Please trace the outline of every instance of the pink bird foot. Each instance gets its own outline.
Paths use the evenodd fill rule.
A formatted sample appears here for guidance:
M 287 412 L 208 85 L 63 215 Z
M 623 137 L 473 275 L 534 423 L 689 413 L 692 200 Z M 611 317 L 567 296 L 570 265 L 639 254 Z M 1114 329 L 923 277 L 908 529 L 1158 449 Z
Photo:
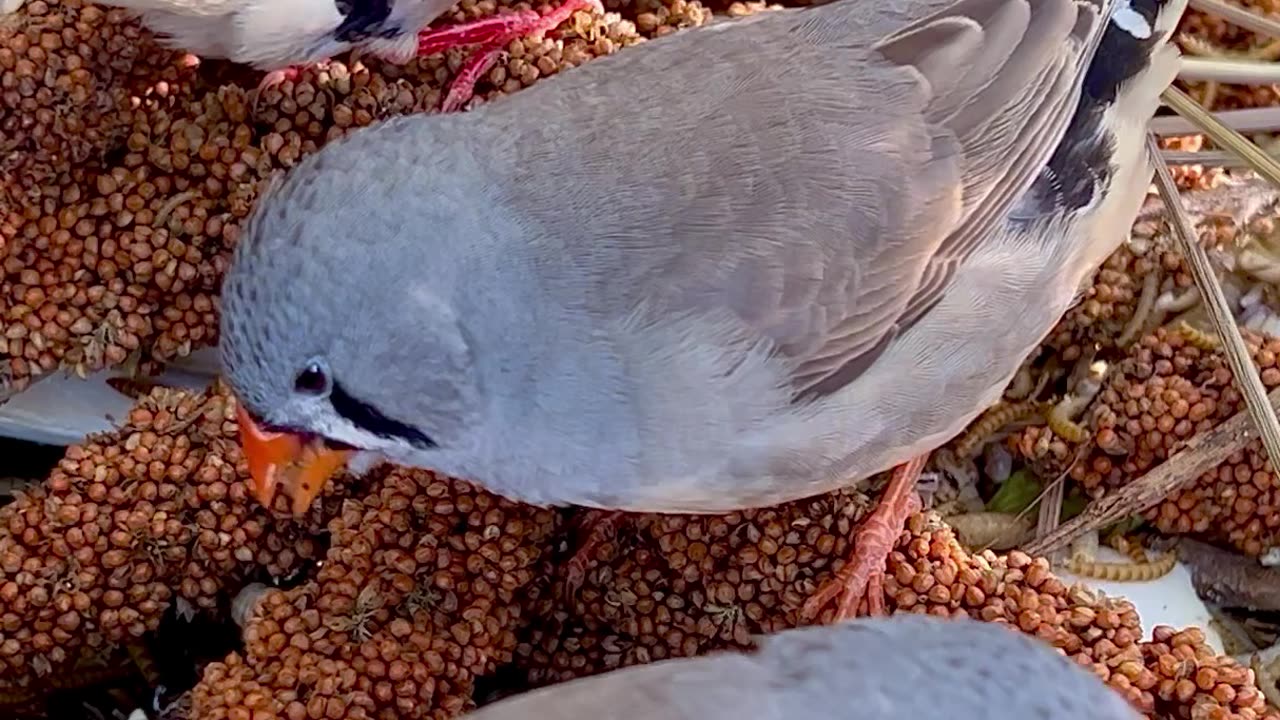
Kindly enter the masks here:
M 606 511 L 593 509 L 583 512 L 578 524 L 579 530 L 586 529 L 587 538 L 579 545 L 573 556 L 567 561 L 565 580 L 566 597 L 573 598 L 584 580 L 588 568 L 592 563 L 593 550 L 599 545 L 615 537 L 617 532 L 625 517 L 625 513 L 620 511 Z
M 922 506 L 915 487 L 928 456 L 924 455 L 894 468 L 888 485 L 874 511 L 861 524 L 854 538 L 854 548 L 846 564 L 818 589 L 802 608 L 801 616 L 811 622 L 831 601 L 837 601 L 836 622 L 857 617 L 860 603 L 865 599 L 869 615 L 885 615 L 883 580 L 888 558 L 904 529 L 908 518 Z
M 287 80 L 296 82 L 301 75 L 302 71 L 308 66 L 302 65 L 296 65 L 285 68 L 268 72 L 262 78 L 257 88 L 259 94 L 265 90 L 279 85 Z
M 264 92 L 269 89 L 277 86 L 286 81 L 297 81 L 306 65 L 297 65 L 268 72 L 263 76 L 256 89 L 251 107 L 251 112 L 256 115 L 258 108 L 258 104 Z
M 474 96 L 474 85 L 498 61 L 508 44 L 519 37 L 551 31 L 570 18 L 575 11 L 589 9 L 603 10 L 598 0 L 567 0 L 562 5 L 544 15 L 531 10 L 523 10 L 477 21 L 424 31 L 419 36 L 418 55 L 430 55 L 463 45 L 480 45 L 466 61 L 452 81 L 441 105 L 441 112 L 450 112 L 459 109 Z

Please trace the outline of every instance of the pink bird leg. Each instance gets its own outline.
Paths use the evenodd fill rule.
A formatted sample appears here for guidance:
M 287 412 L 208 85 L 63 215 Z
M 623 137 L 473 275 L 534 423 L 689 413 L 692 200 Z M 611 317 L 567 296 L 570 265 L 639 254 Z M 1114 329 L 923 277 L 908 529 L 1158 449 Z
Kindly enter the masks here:
M 268 72 L 264 75 L 259 84 L 257 89 L 259 93 L 267 89 L 278 85 L 288 80 L 296 82 L 301 74 L 306 65 L 296 65 Z
M 496 47 L 481 48 L 466 60 L 450 83 L 440 108 L 440 112 L 453 112 L 458 110 L 473 97 L 475 84 L 490 69 L 495 65 L 505 50 L 505 43 Z
M 252 112 L 256 114 L 259 101 L 264 91 L 273 87 L 277 86 L 286 81 L 296 82 L 301 77 L 302 73 L 310 65 L 294 65 L 285 68 L 267 72 L 262 78 L 253 97 Z
M 602 9 L 599 0 L 567 0 L 562 5 L 544 15 L 531 10 L 524 10 L 466 23 L 424 31 L 419 36 L 418 55 L 431 55 L 456 47 L 467 45 L 479 45 L 475 52 L 460 69 L 451 83 L 440 109 L 447 112 L 459 109 L 473 96 L 475 84 L 497 61 L 507 45 L 513 40 L 524 36 L 551 31 L 570 18 L 575 11 L 587 9 Z
M 865 598 L 869 615 L 885 615 L 883 580 L 888 558 L 905 528 L 907 519 L 922 506 L 915 487 L 928 456 L 924 455 L 894 468 L 889 482 L 874 511 L 860 525 L 855 536 L 853 550 L 846 563 L 810 597 L 803 607 L 802 616 L 808 620 L 814 619 L 829 602 L 837 601 L 836 622 L 857 617 L 860 602 Z

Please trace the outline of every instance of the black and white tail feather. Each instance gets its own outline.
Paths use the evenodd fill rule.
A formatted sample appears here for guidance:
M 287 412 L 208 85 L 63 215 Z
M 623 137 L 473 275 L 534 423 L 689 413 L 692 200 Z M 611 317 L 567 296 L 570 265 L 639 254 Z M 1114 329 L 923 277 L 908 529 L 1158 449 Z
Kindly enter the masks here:
M 1072 217 L 1085 221 L 1087 229 L 1070 251 L 1085 253 L 1091 265 L 1098 266 L 1126 234 L 1148 190 L 1154 169 L 1145 145 L 1148 121 L 1160 103 L 1160 94 L 1177 76 L 1179 52 L 1169 41 L 1185 9 L 1187 0 L 1118 0 L 1094 58 L 1087 71 L 1073 118 L 1055 152 L 1010 216 L 1012 222 L 1029 224 L 1046 221 L 1069 223 Z

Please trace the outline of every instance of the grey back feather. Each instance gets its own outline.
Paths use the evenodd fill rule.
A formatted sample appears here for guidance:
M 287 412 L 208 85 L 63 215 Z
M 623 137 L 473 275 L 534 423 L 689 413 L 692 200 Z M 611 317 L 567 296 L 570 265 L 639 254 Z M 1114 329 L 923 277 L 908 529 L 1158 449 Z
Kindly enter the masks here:
M 555 230 L 578 203 L 593 209 L 583 234 L 596 239 L 588 248 L 574 247 L 575 259 L 602 283 L 597 295 L 618 313 L 644 300 L 669 313 L 729 310 L 751 335 L 766 337 L 792 364 L 792 390 L 799 396 L 828 395 L 853 382 L 889 340 L 938 300 L 953 272 L 1030 184 L 1066 128 L 1085 68 L 1103 27 L 1098 5 L 1069 0 L 965 0 L 959 3 L 888 3 L 842 2 L 744 20 L 730 32 L 715 27 L 666 39 L 665 51 L 607 58 L 531 90 L 523 103 L 495 103 L 475 130 L 492 143 L 488 130 L 516 126 L 532 106 L 545 113 L 546 122 L 504 149 L 516 158 L 498 172 L 518 176 L 500 200 L 517 209 L 530 225 Z M 596 128 L 615 121 L 618 107 L 627 107 L 632 146 L 590 141 Z M 630 80 L 615 80 L 610 63 L 627 66 Z M 689 72 L 690 56 L 707 59 L 697 74 Z M 685 105 L 679 115 L 663 109 L 673 101 Z M 664 172 L 678 157 L 680 177 Z M 568 186 L 577 197 L 550 194 Z
M 754 655 L 722 653 L 694 659 L 677 659 L 613 672 L 539 690 L 499 702 L 468 715 L 468 720 L 607 720 L 612 718 L 632 720 L 888 720 L 901 718 L 975 720 L 1138 720 L 1139 714 L 1098 678 L 1067 660 L 1051 648 L 1008 627 L 969 620 L 944 620 L 914 614 L 785 631 L 762 639 L 762 648 Z

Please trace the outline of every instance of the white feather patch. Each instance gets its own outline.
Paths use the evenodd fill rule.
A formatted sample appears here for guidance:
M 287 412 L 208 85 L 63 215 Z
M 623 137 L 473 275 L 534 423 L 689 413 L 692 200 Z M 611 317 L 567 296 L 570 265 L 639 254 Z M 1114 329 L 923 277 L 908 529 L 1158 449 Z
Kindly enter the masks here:
M 1140 13 L 1134 10 L 1130 2 L 1126 0 L 1115 7 L 1111 20 L 1119 27 L 1138 39 L 1149 39 L 1152 35 L 1153 30 L 1150 24 Z

